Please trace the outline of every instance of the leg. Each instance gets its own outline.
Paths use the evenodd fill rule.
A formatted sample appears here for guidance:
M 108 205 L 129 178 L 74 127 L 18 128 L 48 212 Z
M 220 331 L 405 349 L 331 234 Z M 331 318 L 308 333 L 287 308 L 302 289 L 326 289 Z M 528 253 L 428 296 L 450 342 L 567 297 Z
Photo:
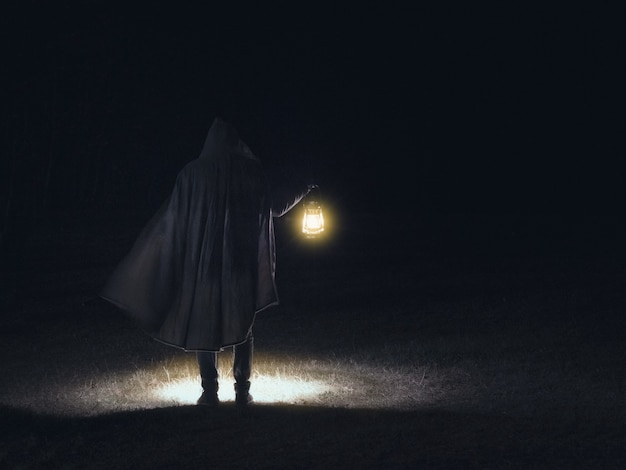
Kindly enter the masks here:
M 208 405 L 210 406 L 217 405 L 219 401 L 217 393 L 218 389 L 217 352 L 211 352 L 201 351 L 196 354 L 200 372 L 203 392 L 197 403 L 203 405 Z
M 250 334 L 245 342 L 234 346 L 233 351 L 234 356 L 233 373 L 236 382 L 244 383 L 250 380 L 253 355 L 253 338 Z
M 249 379 L 251 375 L 253 355 L 253 345 L 254 343 L 252 334 L 250 334 L 245 342 L 238 345 L 234 346 L 233 350 L 234 358 L 233 373 L 235 380 L 236 404 L 241 405 L 245 405 L 252 402 L 252 398 L 249 393 L 250 383 Z

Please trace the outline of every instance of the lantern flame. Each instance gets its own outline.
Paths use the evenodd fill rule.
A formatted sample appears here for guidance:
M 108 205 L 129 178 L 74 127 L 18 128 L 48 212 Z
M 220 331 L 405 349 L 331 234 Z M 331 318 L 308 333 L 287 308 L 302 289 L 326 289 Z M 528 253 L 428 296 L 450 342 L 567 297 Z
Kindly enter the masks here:
M 310 237 L 314 237 L 321 234 L 325 229 L 323 212 L 320 204 L 315 201 L 306 202 L 302 223 L 302 233 Z

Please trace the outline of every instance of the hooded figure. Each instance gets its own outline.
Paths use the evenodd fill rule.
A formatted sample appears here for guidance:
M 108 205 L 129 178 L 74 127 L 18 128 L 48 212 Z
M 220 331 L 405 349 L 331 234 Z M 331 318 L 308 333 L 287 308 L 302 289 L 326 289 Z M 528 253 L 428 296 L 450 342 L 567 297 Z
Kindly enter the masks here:
M 251 363 L 252 345 L 251 333 L 256 313 L 279 302 L 275 282 L 275 249 L 273 216 L 281 216 L 298 203 L 310 189 L 304 186 L 281 201 L 271 201 L 267 182 L 260 162 L 230 124 L 216 118 L 210 129 L 200 156 L 186 165 L 178 175 L 173 192 L 142 231 L 128 254 L 114 271 L 101 293 L 102 297 L 129 313 L 145 331 L 158 341 L 190 351 L 217 352 L 225 347 L 245 344 Z M 246 382 L 250 376 L 249 364 L 243 364 L 244 374 L 235 372 L 237 382 Z M 199 354 L 201 373 L 205 379 Z

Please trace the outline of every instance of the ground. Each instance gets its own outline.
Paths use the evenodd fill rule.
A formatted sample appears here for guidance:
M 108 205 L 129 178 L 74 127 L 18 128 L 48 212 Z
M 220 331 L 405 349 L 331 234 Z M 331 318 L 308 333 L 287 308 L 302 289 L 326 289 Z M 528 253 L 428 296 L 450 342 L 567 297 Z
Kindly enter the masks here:
M 287 220 L 278 223 L 280 306 L 258 316 L 255 328 L 257 383 L 260 400 L 247 410 L 239 410 L 227 396 L 218 409 L 204 409 L 185 402 L 153 398 L 153 389 L 195 376 L 193 356 L 153 342 L 119 311 L 97 297 L 97 290 L 136 236 L 141 219 L 116 215 L 75 221 L 60 217 L 43 225 L 33 236 L 27 261 L 4 294 L 1 323 L 0 462 L 6 468 L 518 468 L 623 468 L 626 463 L 626 415 L 624 407 L 623 330 L 625 257 L 619 246 L 619 233 L 606 217 L 587 224 L 554 218 L 432 217 L 405 227 L 401 218 L 378 227 L 374 215 L 344 215 L 325 244 L 298 239 Z M 327 388 L 316 395 L 276 400 L 259 386 L 266 381 L 296 384 L 324 384 Z M 231 387 L 226 376 L 222 382 L 224 390 Z M 227 360 L 220 372 L 229 373 Z

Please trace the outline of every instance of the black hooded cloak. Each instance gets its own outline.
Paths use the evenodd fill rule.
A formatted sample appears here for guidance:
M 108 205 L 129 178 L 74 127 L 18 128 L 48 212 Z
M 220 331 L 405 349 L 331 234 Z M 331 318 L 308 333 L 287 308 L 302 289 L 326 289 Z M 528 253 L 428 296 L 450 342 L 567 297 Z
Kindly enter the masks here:
M 114 271 L 101 293 L 102 297 L 126 311 L 153 337 L 159 341 L 191 351 L 219 351 L 224 347 L 244 342 L 251 331 L 256 312 L 278 303 L 275 281 L 275 248 L 273 216 L 281 216 L 298 203 L 306 194 L 306 187 L 272 206 L 269 189 L 261 164 L 232 126 L 218 118 L 212 124 L 200 156 L 185 166 L 179 174 L 171 195 L 142 231 L 130 251 Z

